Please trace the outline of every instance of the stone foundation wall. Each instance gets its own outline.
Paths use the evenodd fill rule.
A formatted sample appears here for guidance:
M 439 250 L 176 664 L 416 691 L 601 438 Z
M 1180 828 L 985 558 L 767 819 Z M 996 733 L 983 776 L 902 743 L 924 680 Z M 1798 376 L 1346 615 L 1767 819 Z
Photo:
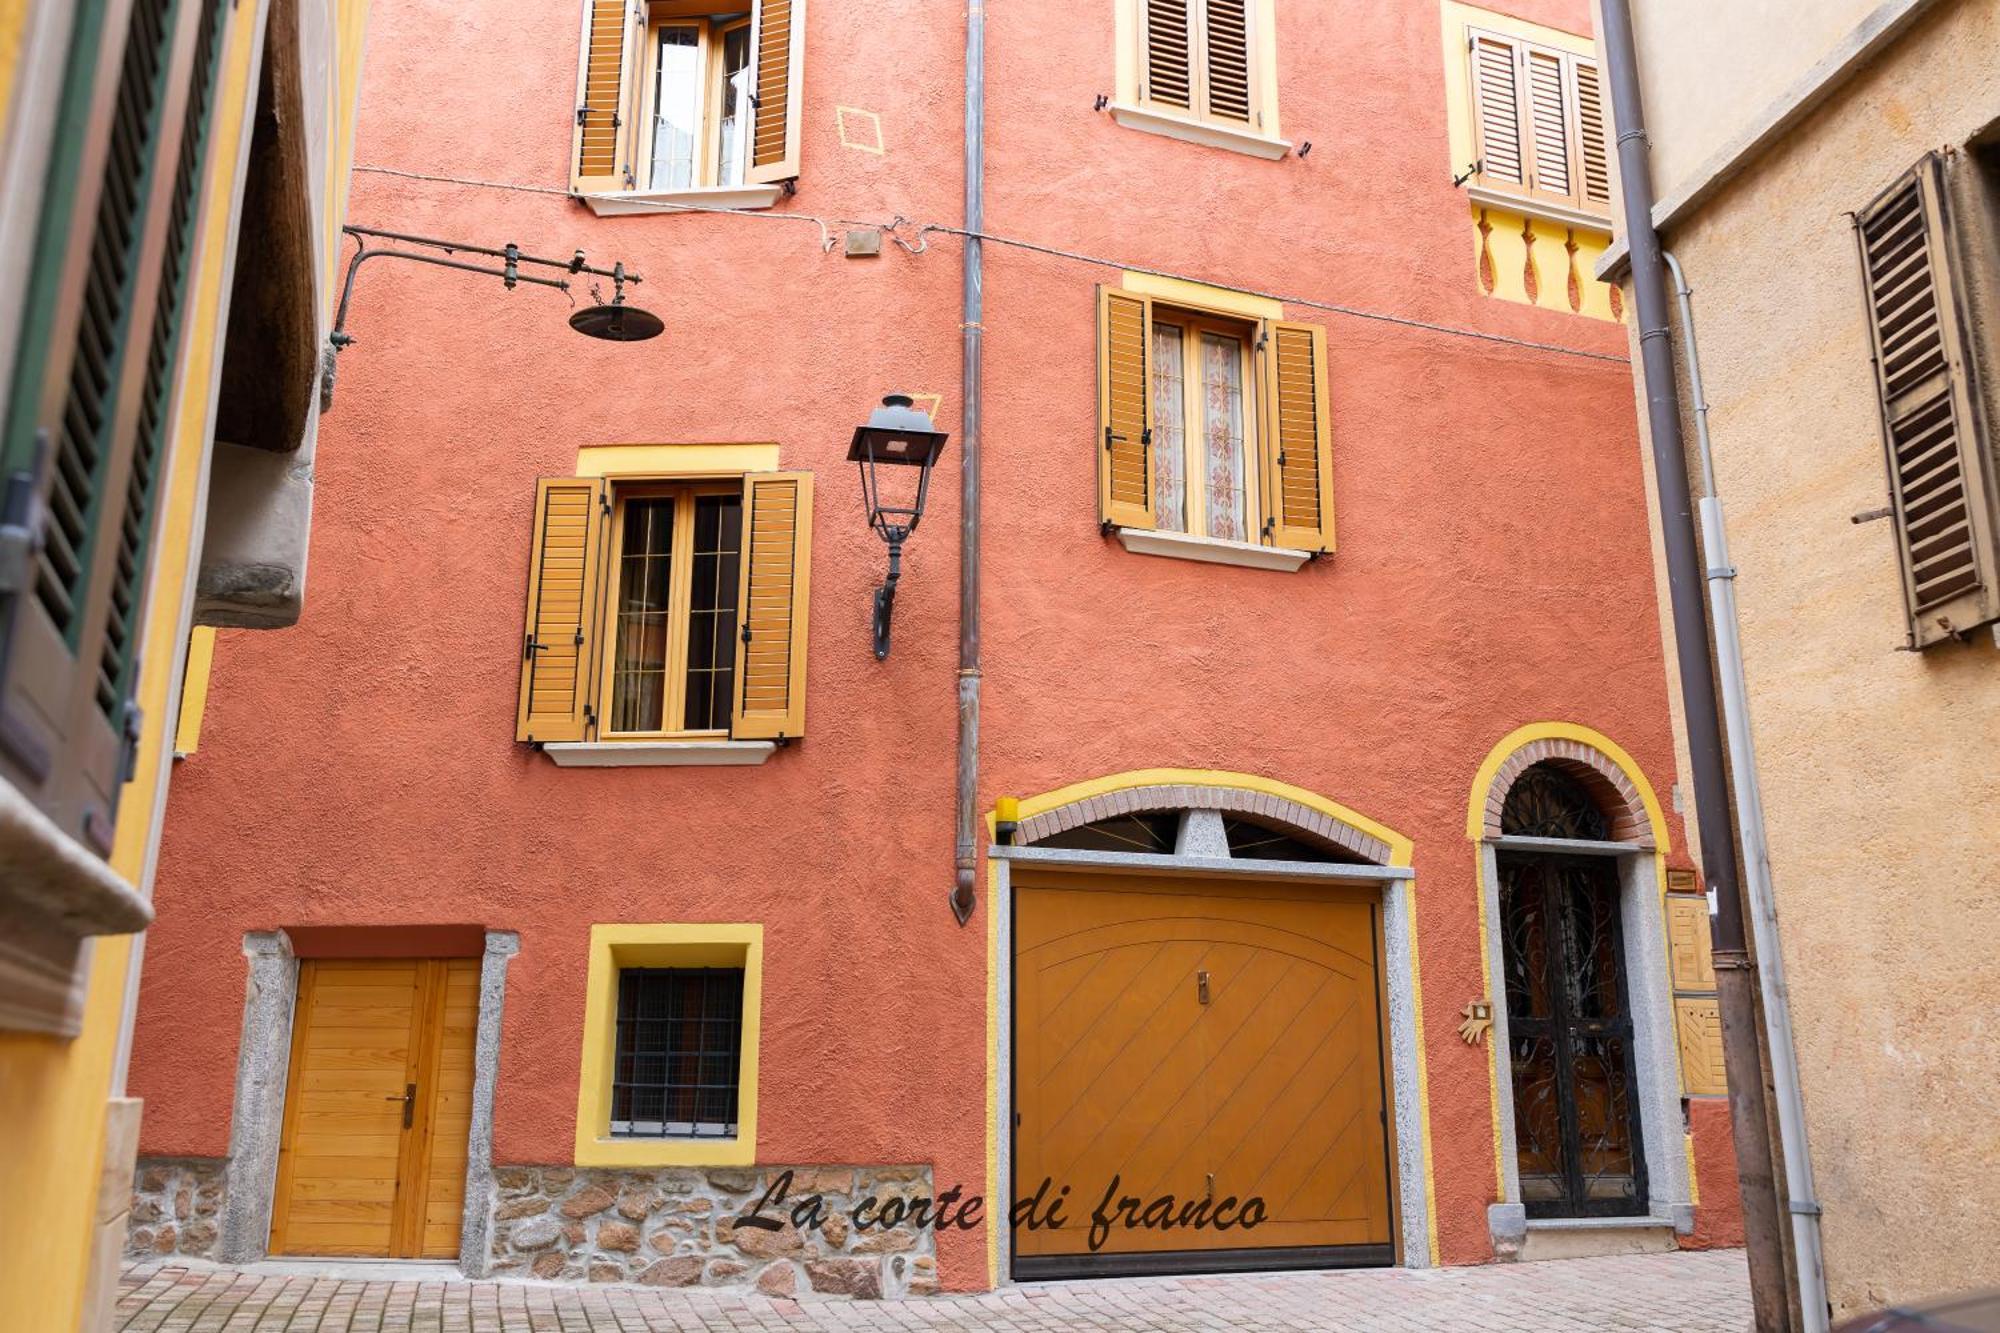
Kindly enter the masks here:
M 785 1224 L 777 1231 L 732 1226 L 787 1168 L 666 1168 L 635 1171 L 516 1166 L 496 1168 L 490 1275 L 595 1282 L 632 1282 L 669 1286 L 749 1286 L 777 1296 L 808 1292 L 864 1298 L 937 1292 L 933 1232 L 909 1224 L 861 1230 L 852 1221 L 856 1206 L 872 1197 L 881 1204 L 932 1197 L 929 1167 L 796 1167 L 787 1199 L 763 1212 Z M 793 1207 L 814 1194 L 821 1196 L 825 1221 L 803 1233 L 789 1221 Z
M 194 1158 L 184 1159 L 142 1158 L 136 1164 L 125 1253 L 128 1259 L 158 1258 L 172 1255 L 211 1258 L 218 1234 L 218 1216 L 223 1196 L 225 1160 Z

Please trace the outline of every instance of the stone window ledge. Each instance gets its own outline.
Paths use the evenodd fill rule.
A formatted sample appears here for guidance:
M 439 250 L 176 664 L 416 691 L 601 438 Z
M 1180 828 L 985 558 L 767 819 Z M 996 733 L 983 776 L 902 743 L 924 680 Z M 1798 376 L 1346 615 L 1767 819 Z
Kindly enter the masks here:
M 1612 230 L 1612 220 L 1608 214 L 1589 212 L 1551 201 L 1517 194 L 1494 187 L 1473 184 L 1466 187 L 1467 197 L 1475 204 L 1505 210 L 1533 218 L 1609 236 Z
M 1110 107 L 1111 116 L 1120 126 L 1270 160 L 1278 160 L 1290 153 L 1293 145 L 1288 141 L 1212 122 L 1173 115 L 1123 102 L 1113 102 Z
M 1293 573 L 1311 558 L 1311 553 L 1249 543 L 1137 528 L 1118 528 L 1116 534 L 1124 548 L 1132 553 Z
M 780 184 L 716 187 L 700 187 L 678 190 L 654 191 L 627 191 L 582 193 L 578 196 L 599 217 L 658 214 L 709 209 L 745 209 L 758 210 L 771 208 L 784 193 Z
M 81 941 L 88 936 L 129 934 L 145 929 L 154 916 L 149 903 L 106 864 L 66 835 L 11 784 L 0 781 L 0 919 L 10 923 L 6 939 L 0 941 L 0 1029 L 73 1037 L 81 1027 Z
M 575 767 L 745 766 L 763 764 L 777 747 L 773 741 L 662 741 L 658 742 L 554 742 L 543 745 L 543 753 L 558 766 Z

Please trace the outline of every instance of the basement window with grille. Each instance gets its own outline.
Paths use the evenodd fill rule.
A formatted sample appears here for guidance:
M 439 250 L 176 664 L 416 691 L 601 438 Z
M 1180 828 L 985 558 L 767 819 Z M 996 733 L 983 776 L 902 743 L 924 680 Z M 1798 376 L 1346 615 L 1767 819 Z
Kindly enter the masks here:
M 744 971 L 740 968 L 669 968 L 626 968 L 619 972 L 615 1058 L 609 1131 L 613 1137 L 697 1137 L 730 1138 L 737 1136 Z

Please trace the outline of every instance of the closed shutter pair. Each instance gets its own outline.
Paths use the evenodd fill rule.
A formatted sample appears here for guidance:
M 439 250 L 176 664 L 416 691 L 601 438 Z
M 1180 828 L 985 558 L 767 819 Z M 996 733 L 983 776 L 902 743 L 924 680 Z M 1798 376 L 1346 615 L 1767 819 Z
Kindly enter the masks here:
M 1595 62 L 1578 54 L 1475 30 L 1469 34 L 1472 94 L 1480 181 L 1505 189 L 1516 189 L 1591 212 L 1606 212 L 1610 205 L 1608 144 L 1601 87 Z
M 1250 124 L 1254 116 L 1250 58 L 1249 0 L 1143 0 L 1144 101 L 1221 120 Z
M 648 7 L 643 0 L 584 0 L 575 137 L 573 145 L 573 188 L 582 193 L 633 189 L 633 157 L 641 150 L 636 109 L 648 22 Z M 799 176 L 799 144 L 806 0 L 752 0 L 750 66 L 755 72 L 749 158 L 742 177 L 746 183 L 776 183 Z
M 65 87 L 55 129 L 50 187 L 43 196 L 9 411 L 0 445 L 0 772 L 70 835 L 108 855 L 121 784 L 129 776 L 140 728 L 135 697 L 154 509 L 172 438 L 172 409 L 216 65 L 228 7 L 220 0 L 136 0 L 127 8 L 93 0 L 76 6 L 71 85 L 114 76 L 117 88 Z
M 1276 320 L 1259 322 L 1256 356 L 1259 476 L 1264 545 L 1320 553 L 1334 549 L 1326 337 L 1322 326 Z M 1149 371 L 1154 303 L 1150 296 L 1104 287 L 1099 289 L 1099 485 L 1101 521 L 1116 527 L 1150 529 L 1158 526 L 1153 477 L 1154 417 Z
M 2000 618 L 2000 490 L 1989 431 L 1997 352 L 1992 331 L 1971 317 L 1974 295 L 1988 304 L 2000 296 L 2000 250 L 1993 223 L 1979 224 L 1984 189 L 1977 164 L 1961 154 L 1930 154 L 1856 216 L 1876 389 L 1910 647 L 1924 648 Z
M 615 558 L 610 551 L 611 483 L 601 478 L 544 478 L 537 485 L 517 723 L 517 740 L 533 742 L 574 742 L 597 738 L 596 697 L 603 670 L 603 611 L 616 581 Z M 796 739 L 804 734 L 812 479 L 807 473 L 752 473 L 743 478 L 743 531 L 736 636 L 739 649 L 730 727 L 731 740 Z

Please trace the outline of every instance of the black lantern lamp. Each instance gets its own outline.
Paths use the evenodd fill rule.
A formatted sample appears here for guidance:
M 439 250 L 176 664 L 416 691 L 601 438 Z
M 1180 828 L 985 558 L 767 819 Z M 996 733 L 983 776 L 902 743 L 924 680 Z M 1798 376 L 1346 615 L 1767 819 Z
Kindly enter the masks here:
M 874 653 L 879 661 L 889 654 L 891 621 L 904 541 L 916 530 L 924 511 L 930 474 L 949 436 L 936 428 L 929 414 L 915 408 L 913 398 L 904 394 L 889 394 L 871 414 L 867 423 L 855 431 L 848 458 L 859 465 L 864 499 L 870 524 L 888 546 L 889 560 L 887 578 L 874 594 Z M 885 465 L 917 468 L 913 499 L 907 473 L 890 475 L 896 492 L 885 498 L 879 469 Z

